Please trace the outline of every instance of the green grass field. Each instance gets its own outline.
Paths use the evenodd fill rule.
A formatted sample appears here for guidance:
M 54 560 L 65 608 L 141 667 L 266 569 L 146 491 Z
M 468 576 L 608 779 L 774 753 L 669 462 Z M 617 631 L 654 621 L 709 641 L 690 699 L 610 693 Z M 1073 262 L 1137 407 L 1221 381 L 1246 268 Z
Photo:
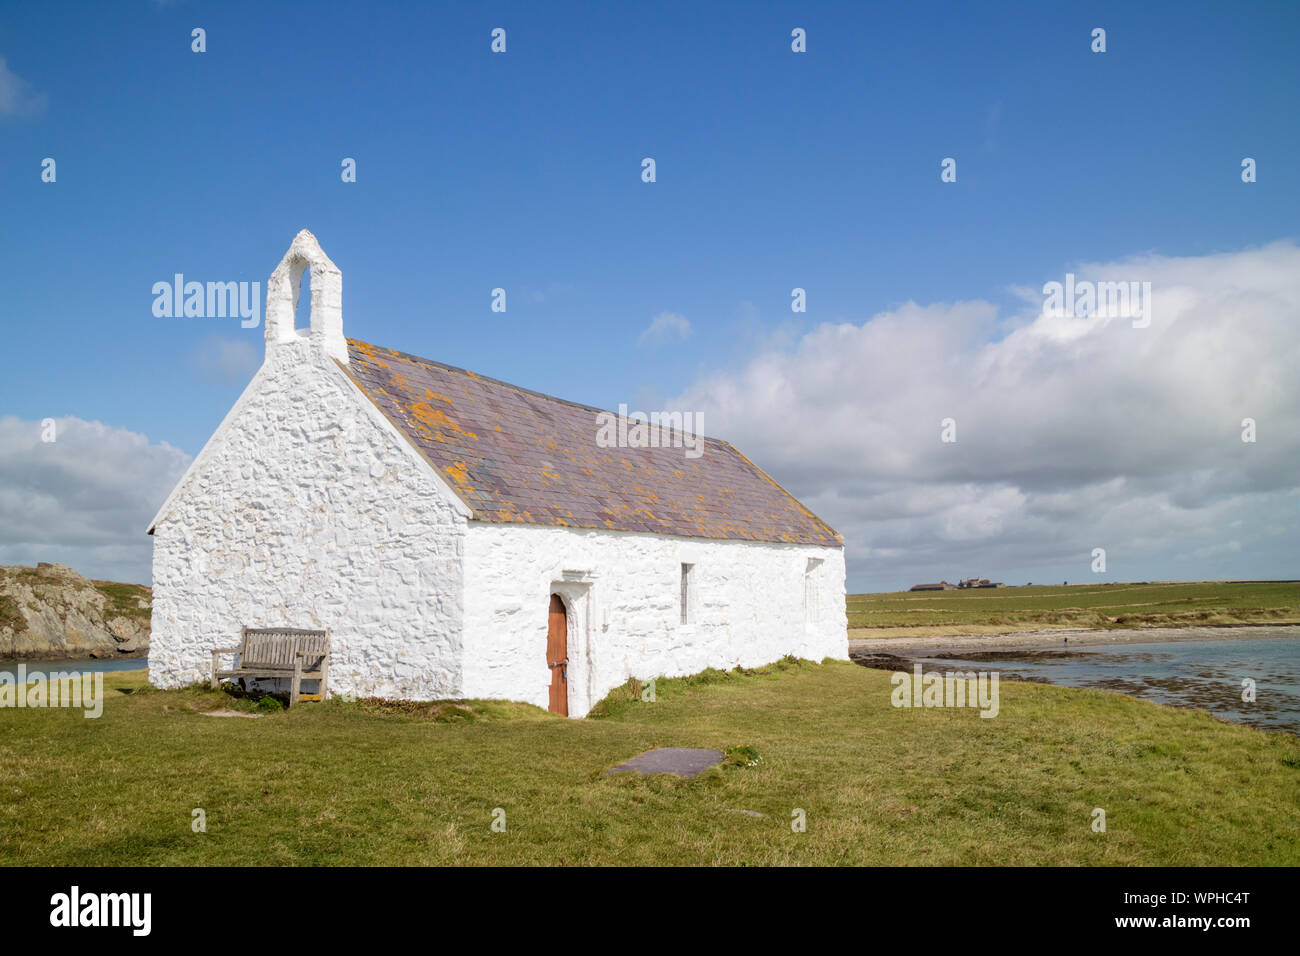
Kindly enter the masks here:
M 0 863 L 18 865 L 573 864 L 1156 864 L 1239 865 L 1300 863 L 1300 741 L 1109 693 L 1003 682 L 999 716 L 986 720 L 970 709 L 894 709 L 889 674 L 843 663 L 784 662 L 750 674 L 707 672 L 694 678 L 657 682 L 657 703 L 644 703 L 616 690 L 593 719 L 565 720 L 524 705 L 480 702 L 397 706 L 333 700 L 251 719 L 212 719 L 200 711 L 232 705 L 226 694 L 203 689 L 163 692 L 146 687 L 143 672 L 109 675 L 105 713 L 95 721 L 68 710 L 1 710 L 0 721 Z M 654 745 L 753 749 L 762 760 L 730 762 L 690 781 L 670 777 L 602 776 L 607 768 Z M 1092 810 L 1106 810 L 1106 833 L 1091 831 Z M 206 811 L 206 833 L 191 830 L 196 807 Z M 806 832 L 791 831 L 794 810 L 806 812 Z M 494 808 L 505 810 L 505 832 L 492 831 Z
M 1121 628 L 1207 626 L 1252 623 L 1300 623 L 1300 582 L 1260 582 L 1127 583 L 1021 587 L 930 592 L 896 592 L 850 595 L 846 601 L 851 638 L 886 636 L 921 636 L 1057 628 Z

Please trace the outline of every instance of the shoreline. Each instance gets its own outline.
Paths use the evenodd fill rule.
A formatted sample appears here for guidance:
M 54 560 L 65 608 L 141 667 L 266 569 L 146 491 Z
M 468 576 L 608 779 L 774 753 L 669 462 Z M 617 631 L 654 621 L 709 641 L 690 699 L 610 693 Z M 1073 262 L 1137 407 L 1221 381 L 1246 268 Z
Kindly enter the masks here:
M 0 667 L 16 666 L 21 663 L 29 664 L 39 664 L 81 662 L 92 661 L 96 663 L 118 661 L 139 660 L 147 667 L 148 651 L 144 651 L 125 654 L 106 655 L 99 658 L 89 654 L 74 657 L 70 657 L 65 654 L 47 654 L 43 653 L 32 655 L 0 656 Z
M 960 651 L 1002 651 L 1044 649 L 1059 649 L 1067 644 L 1071 647 L 1088 645 L 1163 643 L 1167 642 L 1246 639 L 1257 635 L 1259 627 L 1267 627 L 1281 631 L 1284 637 L 1300 638 L 1300 624 L 1245 623 L 1236 625 L 1115 629 L 1045 629 L 987 634 L 948 635 L 910 638 L 903 637 L 849 638 L 849 658 L 862 654 L 887 653 L 902 654 L 924 652 L 946 653 Z

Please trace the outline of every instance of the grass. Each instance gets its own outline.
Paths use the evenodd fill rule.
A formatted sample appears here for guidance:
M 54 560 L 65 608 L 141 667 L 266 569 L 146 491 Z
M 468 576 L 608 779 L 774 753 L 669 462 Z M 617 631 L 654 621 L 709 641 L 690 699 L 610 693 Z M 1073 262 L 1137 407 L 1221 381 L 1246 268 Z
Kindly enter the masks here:
M 210 718 L 200 711 L 249 704 L 200 687 L 164 692 L 147 687 L 143 671 L 107 675 L 105 713 L 96 721 L 69 710 L 0 710 L 0 863 L 11 865 L 590 864 L 963 864 L 1234 865 L 1299 863 L 1300 740 L 1104 692 L 1002 682 L 1000 716 L 983 720 L 975 710 L 894 709 L 889 674 L 845 663 L 785 661 L 767 668 L 658 681 L 653 704 L 626 686 L 610 694 L 592 719 L 566 720 L 525 705 L 486 700 L 409 704 L 338 700 L 268 711 L 258 719 Z M 611 766 L 652 746 L 708 747 L 726 751 L 727 761 L 694 779 L 603 774 Z M 1106 809 L 1107 832 L 1090 830 L 1094 807 Z M 791 832 L 794 811 L 806 812 L 807 832 Z M 191 830 L 196 807 L 206 813 L 206 833 Z M 505 810 L 506 832 L 492 830 L 495 808 Z
M 151 588 L 142 585 L 103 581 L 92 581 L 93 586 L 109 600 L 109 606 L 105 608 L 105 618 L 120 616 L 134 617 L 149 624 L 151 616 Z
M 1289 581 L 1250 582 L 1126 583 L 1023 587 L 932 592 L 898 592 L 851 595 L 846 599 L 850 638 L 883 637 L 911 637 L 1061 628 L 1093 628 L 1100 629 L 1236 625 L 1248 623 L 1300 623 L 1300 582 Z
M 7 627 L 12 629 L 16 632 L 26 630 L 26 621 L 22 614 L 17 601 L 9 595 L 0 594 L 0 627 Z

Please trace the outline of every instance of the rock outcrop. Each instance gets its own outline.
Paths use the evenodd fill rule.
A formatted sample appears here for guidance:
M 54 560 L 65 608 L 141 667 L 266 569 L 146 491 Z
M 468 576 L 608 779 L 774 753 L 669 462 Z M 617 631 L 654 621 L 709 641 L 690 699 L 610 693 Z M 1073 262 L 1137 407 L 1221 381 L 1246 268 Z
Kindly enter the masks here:
M 0 567 L 0 658 L 27 658 L 34 659 L 137 656 L 146 655 L 149 647 L 151 592 L 146 586 L 90 580 L 65 565 L 41 563 L 34 567 Z

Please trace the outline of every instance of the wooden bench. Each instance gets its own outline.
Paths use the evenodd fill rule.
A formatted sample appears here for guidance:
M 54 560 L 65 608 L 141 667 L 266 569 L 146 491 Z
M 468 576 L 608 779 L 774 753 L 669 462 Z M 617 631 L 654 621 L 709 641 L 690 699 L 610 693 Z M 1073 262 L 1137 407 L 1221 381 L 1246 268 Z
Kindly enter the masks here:
M 291 707 L 302 696 L 323 700 L 326 694 L 329 657 L 329 631 L 288 628 L 255 628 L 243 627 L 240 647 L 212 650 L 213 664 L 211 686 L 216 690 L 224 679 L 266 678 L 288 678 L 291 682 L 289 702 Z M 300 695 L 300 684 L 303 679 L 319 681 L 319 695 Z M 230 669 L 221 670 L 220 657 L 224 654 L 239 654 L 238 664 Z

